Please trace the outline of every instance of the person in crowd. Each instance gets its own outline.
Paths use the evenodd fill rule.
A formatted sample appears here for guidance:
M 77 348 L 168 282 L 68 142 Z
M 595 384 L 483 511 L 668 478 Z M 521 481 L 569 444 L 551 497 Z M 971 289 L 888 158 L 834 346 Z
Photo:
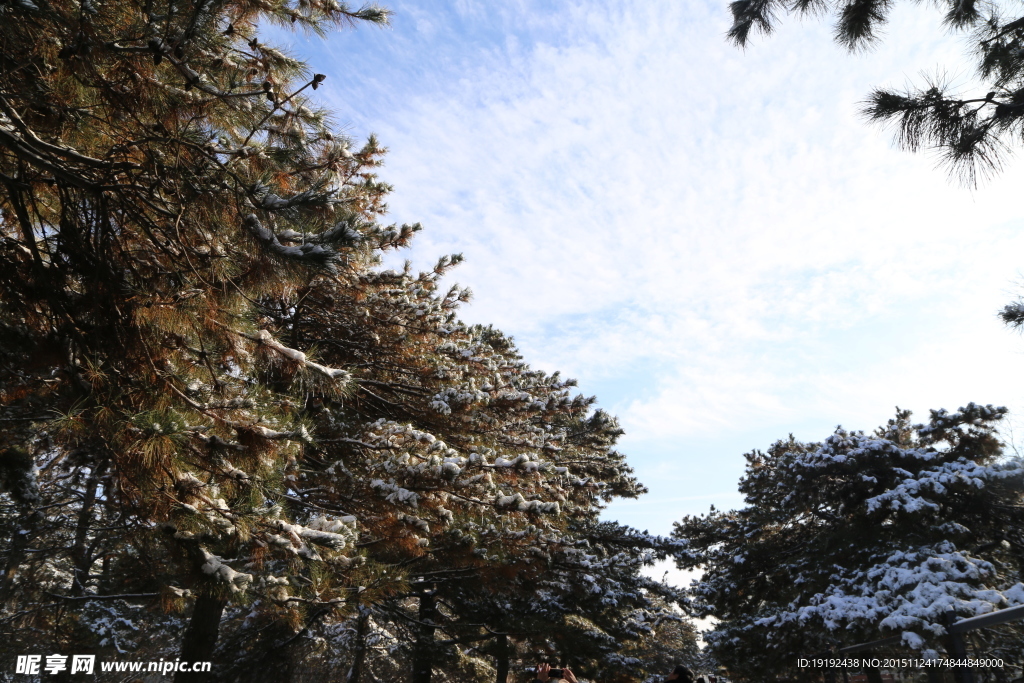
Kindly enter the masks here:
M 542 663 L 536 666 L 536 677 L 533 683 L 546 683 L 552 678 L 550 674 L 553 668 L 548 664 Z M 577 679 L 569 668 L 560 669 L 561 673 L 561 679 L 569 683 L 578 683 Z
M 694 675 L 690 669 L 682 665 L 678 665 L 674 669 L 667 677 L 665 681 L 679 681 L 679 683 L 694 683 Z

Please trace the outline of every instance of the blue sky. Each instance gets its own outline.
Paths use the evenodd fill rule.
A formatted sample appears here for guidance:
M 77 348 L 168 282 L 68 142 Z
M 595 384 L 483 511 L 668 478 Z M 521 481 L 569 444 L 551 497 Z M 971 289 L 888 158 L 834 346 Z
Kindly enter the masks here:
M 1024 248 L 1024 207 L 1015 200 L 1024 179 L 1024 164 L 1011 162 L 1005 172 L 972 192 L 949 181 L 932 156 L 894 150 L 888 133 L 863 122 L 857 106 L 874 85 L 903 85 L 940 66 L 965 89 L 972 75 L 961 38 L 945 35 L 939 9 L 912 3 L 896 8 L 885 41 L 873 51 L 850 56 L 832 43 L 828 21 L 788 19 L 774 37 L 738 51 L 723 39 L 730 21 L 726 2 L 588 1 L 562 2 L 395 1 L 392 28 L 364 27 L 331 35 L 326 42 L 289 35 L 280 38 L 329 77 L 318 92 L 342 129 L 358 141 L 373 131 L 390 150 L 382 177 L 396 187 L 390 201 L 392 221 L 424 223 L 424 231 L 406 257 L 426 268 L 442 253 L 463 252 L 468 260 L 452 277 L 476 292 L 463 318 L 493 324 L 514 336 L 528 361 L 547 370 L 562 370 L 620 419 L 627 433 L 621 444 L 651 494 L 612 505 L 606 516 L 663 534 L 682 516 L 742 504 L 735 490 L 746 452 L 792 433 L 807 441 L 825 438 L 836 425 L 869 431 L 889 418 L 898 404 L 925 420 L 928 408 L 955 408 L 971 400 L 1024 410 L 1024 340 L 1003 328 L 995 313 L 1020 290 Z

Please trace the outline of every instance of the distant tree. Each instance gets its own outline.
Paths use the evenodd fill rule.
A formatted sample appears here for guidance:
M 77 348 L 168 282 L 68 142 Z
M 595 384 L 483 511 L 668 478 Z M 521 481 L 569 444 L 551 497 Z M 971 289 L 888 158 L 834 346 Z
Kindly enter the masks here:
M 651 625 L 651 629 L 637 640 L 630 641 L 620 654 L 623 661 L 622 670 L 624 680 L 663 681 L 668 673 L 677 665 L 682 664 L 687 666 L 696 673 L 705 672 L 706 660 L 699 646 L 697 629 L 693 622 L 679 614 L 669 617 L 670 612 L 666 609 L 667 614 Z
M 643 533 L 612 522 L 589 522 L 569 526 L 561 543 L 543 545 L 544 570 L 516 573 L 489 590 L 469 582 L 451 582 L 441 594 L 451 607 L 445 629 L 457 639 L 460 634 L 496 660 L 496 671 L 507 670 L 514 651 L 532 653 L 528 660 L 544 658 L 566 664 L 579 674 L 610 682 L 631 681 L 644 672 L 644 660 L 634 654 L 637 644 L 653 636 L 661 627 L 686 622 L 680 608 L 686 604 L 683 591 L 648 578 L 641 573 L 644 567 L 679 552 L 680 542 Z M 482 623 L 488 626 L 482 634 L 475 625 Z M 498 634 L 497 638 L 485 639 L 488 633 Z
M 938 5 L 946 9 L 945 23 L 952 31 L 971 32 L 971 50 L 977 61 L 978 76 L 985 84 L 975 96 L 964 96 L 955 91 L 948 76 L 938 75 L 927 80 L 923 86 L 902 91 L 876 89 L 869 96 L 862 111 L 870 120 L 895 126 L 897 144 L 910 152 L 933 147 L 939 150 L 946 165 L 967 184 L 975 186 L 979 177 L 1000 169 L 1008 153 L 1024 136 L 1024 20 L 1019 4 L 997 0 L 987 2 L 943 0 Z M 852 0 L 841 2 L 825 0 L 736 0 L 730 4 L 734 22 L 728 33 L 729 38 L 741 47 L 748 44 L 752 33 L 770 34 L 776 29 L 780 13 L 812 15 L 834 12 L 837 16 L 834 33 L 836 42 L 851 51 L 866 48 L 878 40 L 894 4 L 889 0 Z
M 834 648 L 901 634 L 903 646 L 919 654 L 943 650 L 943 614 L 951 608 L 962 618 L 1024 602 L 1024 462 L 1003 456 L 994 428 L 1006 409 L 970 404 L 956 412 L 933 411 L 928 425 L 911 425 L 907 410 L 871 435 L 839 429 L 822 443 L 779 441 L 766 452 L 748 453 L 746 473 L 739 485 L 748 505 L 738 510 L 685 518 L 675 526 L 675 535 L 690 544 L 684 567 L 705 569 L 694 595 L 699 614 L 720 620 L 713 631 L 705 636 L 713 655 L 735 675 L 747 680 L 770 680 L 794 669 L 796 656 L 829 652 Z M 1022 631 L 1018 625 L 999 634 L 991 646 L 1018 662 Z

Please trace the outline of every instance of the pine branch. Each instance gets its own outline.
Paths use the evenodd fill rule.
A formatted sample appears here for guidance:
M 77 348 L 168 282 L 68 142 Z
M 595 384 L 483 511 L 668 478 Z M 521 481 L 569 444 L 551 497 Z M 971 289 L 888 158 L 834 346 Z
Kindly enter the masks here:
M 162 595 L 159 593 L 141 593 L 127 594 L 105 595 L 97 595 L 93 594 L 76 596 L 57 594 L 46 591 L 44 593 L 58 599 L 70 601 L 101 600 L 132 600 L 158 598 Z

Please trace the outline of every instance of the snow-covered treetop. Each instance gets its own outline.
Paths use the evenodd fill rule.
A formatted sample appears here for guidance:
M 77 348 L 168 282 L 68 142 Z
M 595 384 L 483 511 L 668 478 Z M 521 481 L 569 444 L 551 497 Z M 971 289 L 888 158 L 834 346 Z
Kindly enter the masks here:
M 700 612 L 723 620 L 708 639 L 724 660 L 776 658 L 780 663 L 791 652 L 871 640 L 898 633 L 907 647 L 930 653 L 940 647 L 943 614 L 951 609 L 964 618 L 1019 604 L 1024 598 L 1020 560 L 1024 547 L 1020 504 L 1024 486 L 1024 462 L 1004 456 L 994 427 L 1007 411 L 970 403 L 956 412 L 932 411 L 929 423 L 912 425 L 906 410 L 873 434 L 838 429 L 821 443 L 803 443 L 791 438 L 747 455 L 747 470 L 740 484 L 748 506 L 739 510 L 686 518 L 676 526 L 676 536 L 691 543 L 683 564 L 706 569 L 695 593 Z

